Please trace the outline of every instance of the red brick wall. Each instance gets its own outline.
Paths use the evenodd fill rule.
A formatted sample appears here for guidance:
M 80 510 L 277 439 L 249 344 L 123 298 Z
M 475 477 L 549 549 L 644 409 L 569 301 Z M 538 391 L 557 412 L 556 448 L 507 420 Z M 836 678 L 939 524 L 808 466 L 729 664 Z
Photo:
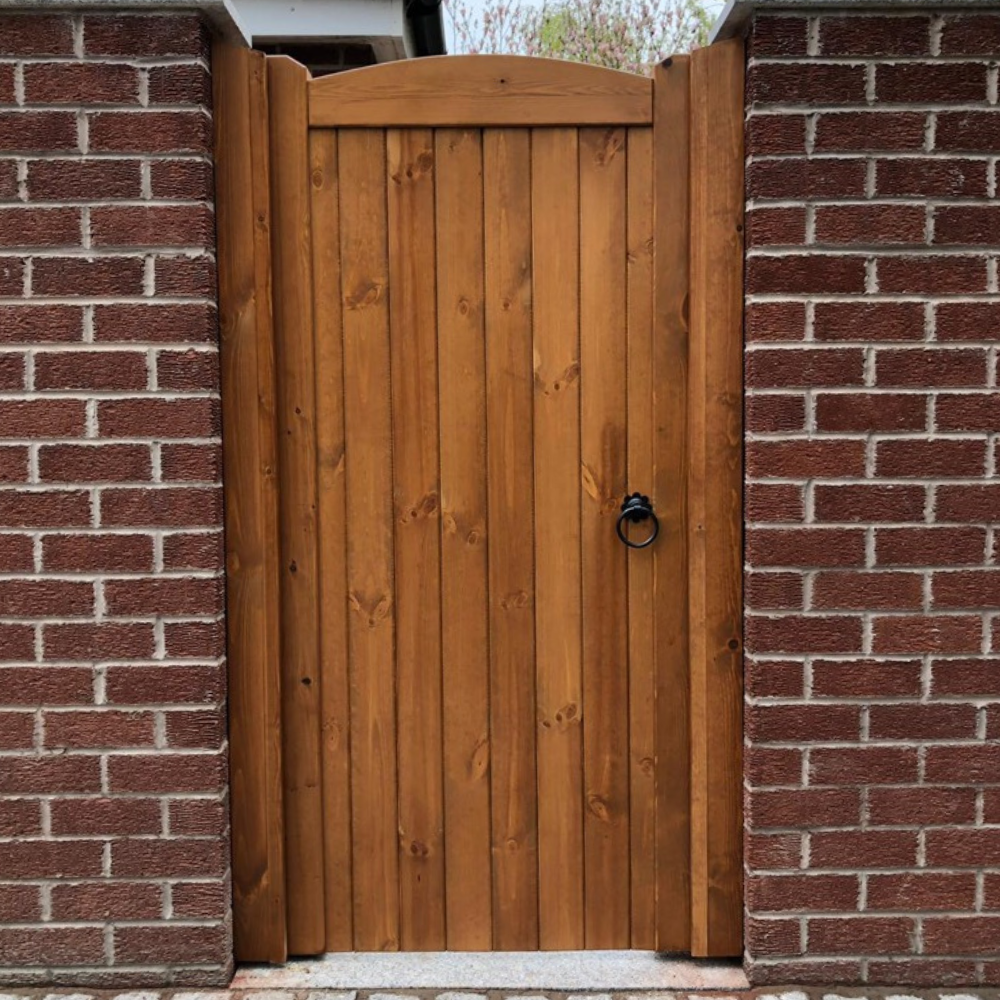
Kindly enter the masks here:
M 1000 984 L 1000 615 L 1000 575 L 993 522 L 1000 520 L 1000 480 L 997 475 L 1000 398 L 996 388 L 1000 311 L 996 254 L 1000 246 L 1000 202 L 995 202 L 1000 134 L 996 57 L 1000 50 L 1000 16 L 912 13 L 896 15 L 758 15 L 751 29 L 748 67 L 747 456 L 747 949 L 755 982 Z
M 196 16 L 0 15 L 0 753 L 0 983 L 145 984 L 223 983 L 230 961 L 222 599 L 222 574 L 209 56 L 207 33 Z

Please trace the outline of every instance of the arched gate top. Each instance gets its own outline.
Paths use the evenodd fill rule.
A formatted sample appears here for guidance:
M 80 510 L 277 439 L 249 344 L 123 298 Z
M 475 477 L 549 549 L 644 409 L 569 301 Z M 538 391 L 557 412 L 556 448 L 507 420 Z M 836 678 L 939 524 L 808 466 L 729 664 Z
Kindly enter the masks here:
M 648 77 L 568 61 L 508 55 L 468 55 L 431 57 L 388 63 L 323 77 L 309 82 L 309 124 L 314 127 L 498 126 L 613 125 L 651 125 L 653 81 Z

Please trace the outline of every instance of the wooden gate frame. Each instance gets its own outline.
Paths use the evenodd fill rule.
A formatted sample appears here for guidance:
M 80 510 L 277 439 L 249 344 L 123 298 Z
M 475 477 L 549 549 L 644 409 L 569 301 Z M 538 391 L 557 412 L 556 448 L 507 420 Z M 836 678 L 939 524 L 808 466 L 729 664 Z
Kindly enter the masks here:
M 656 349 L 655 370 L 676 373 L 662 388 L 681 419 L 663 433 L 677 459 L 675 474 L 687 477 L 686 509 L 663 512 L 688 528 L 675 536 L 677 564 L 688 569 L 688 608 L 677 617 L 672 642 L 688 650 L 689 690 L 660 686 L 663 698 L 684 709 L 690 766 L 680 815 L 689 828 L 690 951 L 693 956 L 738 956 L 743 950 L 742 854 L 742 367 L 744 163 L 744 43 L 736 38 L 665 62 L 655 70 L 653 121 L 657 176 Z M 309 175 L 293 176 L 269 155 L 271 143 L 282 147 L 307 126 L 307 97 L 288 103 L 288 78 L 305 74 L 288 61 L 218 42 L 213 54 L 226 524 L 228 651 L 235 951 L 239 960 L 284 962 L 288 954 L 287 869 L 303 831 L 286 831 L 283 809 L 282 702 L 296 698 L 301 686 L 281 681 L 282 653 L 297 642 L 296 607 L 309 598 L 302 578 L 316 591 L 316 562 L 291 565 L 297 542 L 280 534 L 279 484 L 293 462 L 298 477 L 316 477 L 315 440 L 302 454 L 280 446 L 278 427 L 297 414 L 283 412 L 277 377 L 276 336 L 311 301 L 272 252 L 309 255 Z M 285 103 L 277 131 L 267 109 L 270 96 Z M 688 117 L 690 129 L 683 135 L 665 125 Z M 302 497 L 284 487 L 281 502 L 301 505 Z

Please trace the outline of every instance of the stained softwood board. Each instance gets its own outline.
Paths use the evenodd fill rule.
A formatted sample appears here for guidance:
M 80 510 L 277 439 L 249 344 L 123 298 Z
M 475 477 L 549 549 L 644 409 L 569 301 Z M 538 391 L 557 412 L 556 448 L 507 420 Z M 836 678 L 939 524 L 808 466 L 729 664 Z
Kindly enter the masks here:
M 312 223 L 313 303 L 315 322 L 315 378 L 316 412 L 320 667 L 322 675 L 321 707 L 325 925 L 327 951 L 351 950 L 353 943 L 353 912 L 341 902 L 352 897 L 351 810 L 336 804 L 350 804 L 350 704 L 346 583 L 347 562 L 346 475 L 343 339 L 341 308 L 338 145 L 335 132 L 310 132 L 310 166 Z
M 570 62 L 514 56 L 445 56 L 416 59 L 322 77 L 310 87 L 310 123 L 314 126 L 489 126 L 650 124 L 652 113 L 652 87 L 649 78 Z
M 227 436 L 228 462 L 242 495 L 229 501 L 233 678 L 234 880 L 241 959 L 320 951 L 637 948 L 719 955 L 739 952 L 739 590 L 740 46 L 730 44 L 659 65 L 650 79 L 565 63 L 495 57 L 435 59 L 355 71 L 314 82 L 290 59 L 269 59 L 269 94 L 253 83 L 252 60 L 220 83 L 220 131 L 249 152 L 250 170 L 221 155 L 220 242 L 231 254 L 221 265 L 226 419 L 253 422 L 254 434 Z M 650 549 L 627 550 L 614 530 L 626 492 L 649 494 L 662 526 Z M 251 599 L 268 611 L 250 622 Z
M 234 942 L 238 957 L 280 962 L 286 958 L 284 814 L 281 761 L 280 622 L 277 541 L 278 526 L 274 348 L 271 315 L 270 205 L 266 81 L 263 56 L 220 42 L 213 48 L 220 304 L 220 341 L 226 421 L 223 453 L 226 496 L 227 597 L 233 854 Z
M 532 418 L 532 347 L 530 133 L 525 129 L 489 129 L 484 131 L 484 199 L 487 476 L 490 636 L 490 707 L 493 862 L 493 943 L 496 950 L 535 950 L 538 946 L 537 798 L 535 792 L 535 651 L 534 532 L 531 509 L 533 475 Z
M 286 861 L 288 949 L 293 953 L 314 953 L 325 946 L 324 868 L 321 727 L 321 676 L 319 667 L 315 385 L 312 298 L 311 205 L 308 183 L 307 72 L 290 58 L 278 57 L 268 60 L 269 147 L 282 153 L 272 159 L 271 183 L 273 266 L 273 307 L 276 350 L 282 628 L 281 683 Z
M 689 951 L 691 938 L 690 801 L 690 684 L 688 628 L 687 492 L 676 485 L 686 483 L 688 443 L 688 345 L 690 216 L 689 211 L 690 164 L 689 155 L 690 85 L 689 57 L 677 57 L 654 69 L 654 185 L 655 197 L 654 316 L 655 330 L 651 351 L 654 422 L 654 484 L 664 533 L 653 551 L 655 600 L 653 609 L 657 779 L 656 784 L 656 948 L 664 952 Z
M 539 881 L 540 941 L 541 948 L 570 950 L 584 947 L 584 859 L 583 826 L 581 537 L 579 496 L 567 497 L 566 486 L 578 479 L 580 462 L 580 381 L 579 138 L 577 128 L 536 129 L 532 136 L 533 396 L 533 415 L 536 624 L 537 760 L 539 867 L 547 876 Z
M 341 268 L 345 376 L 344 385 L 346 456 L 348 650 L 350 659 L 350 727 L 354 948 L 367 951 L 397 950 L 400 942 L 395 639 L 394 523 L 388 239 L 386 197 L 386 136 L 382 129 L 342 132 L 339 137 Z
M 581 403 L 581 456 L 580 481 L 582 546 L 583 668 L 584 729 L 585 939 L 588 947 L 603 949 L 630 947 L 628 640 L 629 605 L 627 579 L 629 552 L 616 537 L 615 525 L 627 490 L 627 295 L 626 290 L 627 150 L 626 129 L 585 129 L 580 131 Z
M 733 954 L 742 945 L 741 842 L 742 742 L 742 403 L 743 205 L 743 44 L 737 39 L 696 52 L 692 58 L 691 177 L 691 241 L 690 446 L 688 471 L 690 576 L 692 952 L 696 955 Z
M 435 132 L 436 231 L 449 237 L 437 240 L 441 528 L 441 585 L 443 724 L 447 945 L 450 950 L 489 950 L 492 945 L 492 844 L 490 792 L 489 651 L 486 437 L 486 360 L 484 330 L 483 156 L 481 131 L 443 129 Z
M 440 487 L 435 214 L 435 151 L 432 130 L 391 130 L 387 134 L 387 202 L 388 206 L 391 372 L 395 549 L 397 731 L 400 892 L 400 947 L 404 950 L 443 950 L 446 944 L 445 917 L 441 643 Z

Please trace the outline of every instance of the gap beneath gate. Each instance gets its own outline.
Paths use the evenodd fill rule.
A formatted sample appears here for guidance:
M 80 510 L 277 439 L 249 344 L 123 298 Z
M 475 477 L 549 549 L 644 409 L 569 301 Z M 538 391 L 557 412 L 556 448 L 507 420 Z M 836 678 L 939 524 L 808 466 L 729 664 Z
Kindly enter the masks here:
M 250 965 L 240 967 L 231 985 L 231 989 L 347 989 L 354 990 L 405 989 L 461 990 L 520 989 L 535 991 L 730 990 L 749 988 L 739 960 L 698 960 L 648 951 L 582 951 L 578 952 L 530 952 L 340 953 L 288 961 L 284 966 Z

